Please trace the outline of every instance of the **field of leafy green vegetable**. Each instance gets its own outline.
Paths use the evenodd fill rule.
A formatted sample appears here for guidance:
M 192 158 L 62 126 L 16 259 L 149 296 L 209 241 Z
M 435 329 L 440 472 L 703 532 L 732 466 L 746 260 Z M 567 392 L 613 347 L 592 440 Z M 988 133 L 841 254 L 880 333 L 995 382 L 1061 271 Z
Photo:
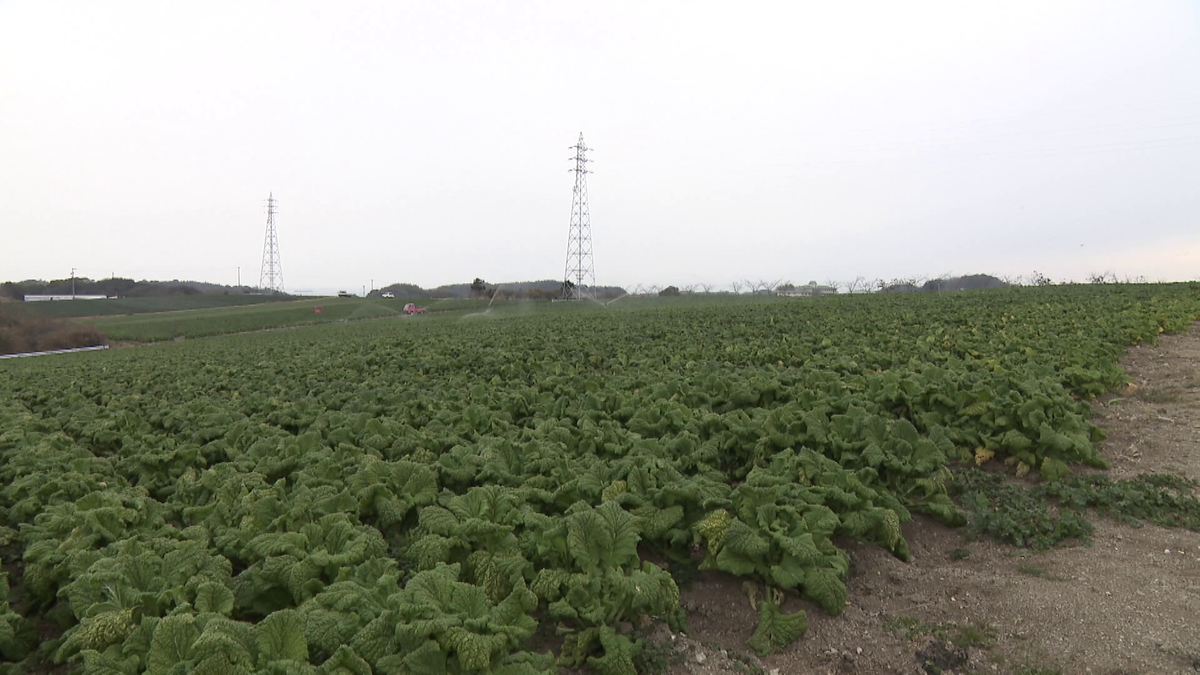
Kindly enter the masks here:
M 197 294 L 193 295 L 179 295 L 113 298 L 102 300 L 61 300 L 24 303 L 22 307 L 33 315 L 55 318 L 70 318 L 166 312 L 265 304 L 290 300 L 290 296 L 232 294 Z
M 865 539 L 907 559 L 901 527 L 916 511 L 958 525 L 964 517 L 948 495 L 951 464 L 991 451 L 1014 471 L 1058 478 L 1076 465 L 1103 466 L 1085 399 L 1124 384 L 1116 361 L 1124 346 L 1184 328 L 1200 316 L 1200 292 L 1188 285 L 1047 288 L 960 294 L 597 305 L 548 304 L 531 313 L 336 324 L 0 364 L 0 541 L 7 584 L 0 587 L 0 672 L 22 672 L 46 662 L 74 664 L 86 673 L 545 673 L 580 665 L 602 674 L 635 673 L 641 644 L 628 627 L 647 617 L 682 627 L 677 579 L 699 567 L 726 571 L 768 587 L 750 647 L 764 654 L 782 648 L 806 630 L 800 597 L 832 615 L 844 610 L 849 559 L 837 539 Z
M 127 316 L 108 316 L 82 320 L 85 324 L 94 327 L 111 341 L 124 342 L 150 342 L 167 341 L 179 338 L 193 338 L 269 329 L 378 318 L 400 318 L 406 300 L 370 298 L 310 298 L 245 306 L 213 308 L 179 312 L 146 313 Z M 472 300 L 433 300 L 428 302 L 431 313 L 460 312 L 482 309 L 488 301 Z

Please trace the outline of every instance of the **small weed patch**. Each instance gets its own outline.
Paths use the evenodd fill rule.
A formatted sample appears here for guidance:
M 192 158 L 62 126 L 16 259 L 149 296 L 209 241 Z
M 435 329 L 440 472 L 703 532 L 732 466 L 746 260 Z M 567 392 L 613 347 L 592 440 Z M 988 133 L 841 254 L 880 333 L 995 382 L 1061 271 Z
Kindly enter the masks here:
M 1175 403 L 1181 400 L 1182 392 L 1180 389 L 1172 388 L 1155 388 L 1153 389 L 1147 389 L 1136 393 L 1135 396 L 1143 401 L 1154 404 Z
M 973 647 L 985 649 L 989 648 L 995 644 L 995 631 L 989 626 L 979 622 L 974 622 L 970 624 L 956 626 L 957 635 L 951 637 L 951 641 L 962 647 Z
M 640 652 L 634 657 L 633 662 L 638 673 L 646 673 L 650 675 L 660 675 L 667 672 L 673 666 L 682 663 L 684 659 L 684 655 L 675 651 L 670 645 L 660 643 L 649 640 L 643 640 Z
M 1089 541 L 1094 528 L 1084 515 L 1074 511 L 1054 508 L 1046 497 L 1037 493 L 1037 489 L 1010 482 L 1003 476 L 975 469 L 968 469 L 957 474 L 955 488 L 958 501 L 970 515 L 968 527 L 976 534 L 987 535 L 997 540 L 1017 546 L 1043 550 L 1067 540 Z
M 703 643 L 701 645 L 714 652 L 723 653 L 733 662 L 732 666 L 734 670 L 745 675 L 765 675 L 765 671 L 755 662 L 754 658 L 747 654 L 736 650 L 727 649 L 716 643 Z
M 685 561 L 672 561 L 668 569 L 678 588 L 689 588 L 694 580 L 700 577 L 701 573 L 697 562 L 690 560 Z
M 1095 528 L 1087 517 L 1088 509 L 1135 526 L 1147 522 L 1166 527 L 1177 527 L 1200 531 L 1200 499 L 1196 497 L 1197 482 L 1185 478 L 1163 474 L 1144 474 L 1132 479 L 1114 481 L 1102 475 L 1087 475 L 1029 486 L 1013 482 L 1000 475 L 976 469 L 957 471 L 953 493 L 969 515 L 969 527 L 974 534 L 985 535 L 1016 546 L 1044 550 L 1070 539 L 1088 543 Z
M 1102 475 L 1079 476 L 1069 481 L 1048 483 L 1037 488 L 1040 494 L 1058 501 L 1061 505 L 1078 511 L 1093 509 L 1107 516 L 1135 526 L 1145 522 L 1165 527 L 1178 527 L 1200 532 L 1200 501 L 1197 497 L 1197 489 L 1200 485 L 1196 481 L 1168 474 L 1141 474 L 1138 478 L 1113 481 Z
M 958 624 L 951 622 L 928 624 L 909 616 L 901 616 L 884 621 L 884 628 L 893 632 L 903 632 L 906 639 L 913 639 L 917 637 L 928 636 L 962 647 L 987 649 L 995 645 L 995 631 L 990 625 L 980 622 L 973 622 L 969 624 Z
M 1031 576 L 1041 578 L 1047 578 L 1047 573 L 1045 569 L 1040 567 L 1028 564 L 1020 564 L 1016 567 L 1018 572 Z

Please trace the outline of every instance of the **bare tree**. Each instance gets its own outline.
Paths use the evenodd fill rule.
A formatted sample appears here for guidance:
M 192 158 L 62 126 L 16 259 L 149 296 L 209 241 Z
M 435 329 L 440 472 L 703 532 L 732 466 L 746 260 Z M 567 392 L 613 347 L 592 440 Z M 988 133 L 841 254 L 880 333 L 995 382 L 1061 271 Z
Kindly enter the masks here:
M 831 278 L 827 278 L 825 285 L 834 289 L 835 292 L 843 285 L 841 281 L 835 280 Z
M 869 289 L 867 281 L 864 276 L 859 275 L 852 280 L 847 282 L 846 284 L 848 292 L 852 294 L 858 292 L 860 289 L 865 292 Z
M 947 290 L 952 290 L 951 283 L 957 281 L 957 279 L 952 271 L 942 272 L 938 277 L 930 279 L 929 282 L 931 284 L 932 288 L 939 292 Z
M 730 285 L 734 294 L 740 294 L 743 283 L 739 281 L 733 281 Z
M 710 283 L 700 283 L 699 286 L 704 294 L 710 294 L 714 285 Z
M 1099 284 L 1108 283 L 1117 283 L 1118 280 L 1114 271 L 1109 270 L 1104 272 L 1089 274 L 1085 280 L 1089 283 Z
M 937 292 L 941 292 L 947 290 L 948 284 L 954 279 L 953 272 L 945 272 L 935 278 L 932 278 L 928 280 L 931 289 Z
M 778 286 L 782 284 L 782 277 L 772 282 L 767 280 L 761 279 L 757 282 L 752 282 L 746 279 L 746 284 L 756 293 L 772 293 Z
M 696 289 L 696 284 L 690 284 L 682 287 L 681 291 L 685 294 L 694 294 Z

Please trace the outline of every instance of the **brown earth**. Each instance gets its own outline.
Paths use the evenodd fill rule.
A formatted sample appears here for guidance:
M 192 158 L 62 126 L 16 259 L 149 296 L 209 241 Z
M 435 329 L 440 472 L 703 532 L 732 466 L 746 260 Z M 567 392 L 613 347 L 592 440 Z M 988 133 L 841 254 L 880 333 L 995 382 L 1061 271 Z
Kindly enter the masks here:
M 743 580 L 719 573 L 707 573 L 681 592 L 689 618 L 689 635 L 660 631 L 657 640 L 675 649 L 671 675 L 745 673 L 757 666 L 770 675 L 797 673 L 1106 673 L 1200 673 L 1200 532 L 1146 526 L 1134 527 L 1096 517 L 1092 544 L 1061 547 L 1040 554 L 987 540 L 968 541 L 961 532 L 922 518 L 904 528 L 913 562 L 905 564 L 878 547 L 845 542 L 853 564 L 847 582 L 850 604 L 841 617 L 828 617 L 813 603 L 789 597 L 783 611 L 807 610 L 809 632 L 783 652 L 759 659 L 745 646 L 758 618 L 742 589 Z M 1170 473 L 1200 480 L 1200 328 L 1162 338 L 1159 344 L 1133 347 L 1122 362 L 1133 383 L 1123 394 L 1106 396 L 1094 405 L 1095 420 L 1109 435 L 1100 447 L 1113 479 L 1133 477 L 1141 473 Z M 941 670 L 923 668 L 925 661 L 937 665 Z M 953 638 L 972 646 L 955 647 Z

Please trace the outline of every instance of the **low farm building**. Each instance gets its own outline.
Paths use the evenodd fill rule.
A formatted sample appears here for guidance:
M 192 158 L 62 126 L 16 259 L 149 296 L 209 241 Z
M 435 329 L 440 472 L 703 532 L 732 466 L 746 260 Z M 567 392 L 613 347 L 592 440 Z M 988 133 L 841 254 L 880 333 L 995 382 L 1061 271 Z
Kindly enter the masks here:
M 108 299 L 107 295 L 24 295 L 22 299 L 26 302 L 49 301 L 72 300 L 91 300 Z
M 831 286 L 821 285 L 814 281 L 810 281 L 807 285 L 798 286 L 791 289 L 777 291 L 777 295 L 788 297 L 811 297 L 837 294 L 838 288 Z

